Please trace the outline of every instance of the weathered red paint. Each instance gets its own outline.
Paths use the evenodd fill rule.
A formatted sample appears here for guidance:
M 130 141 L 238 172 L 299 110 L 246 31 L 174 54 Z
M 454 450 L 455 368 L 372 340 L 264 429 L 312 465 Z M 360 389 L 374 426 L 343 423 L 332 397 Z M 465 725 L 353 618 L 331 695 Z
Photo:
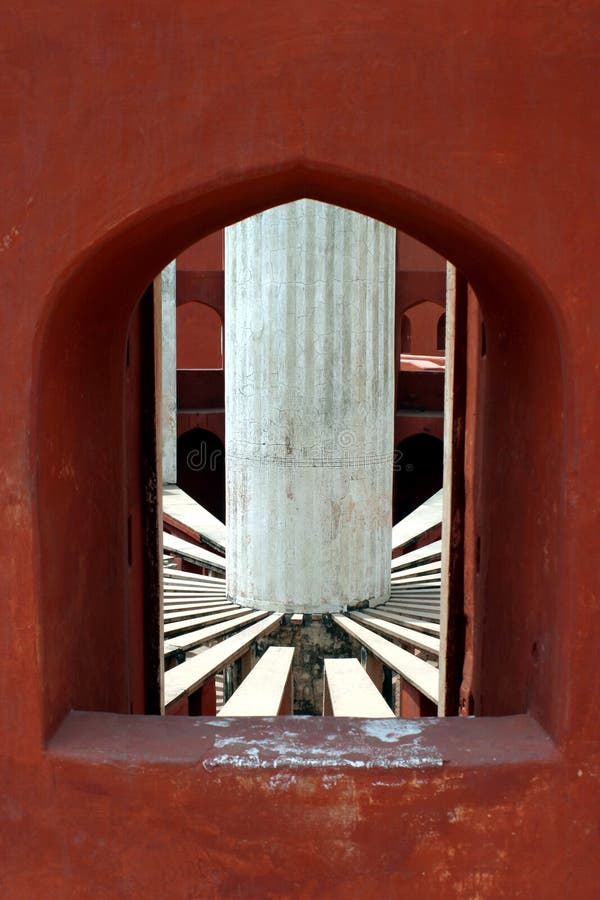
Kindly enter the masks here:
M 52 5 L 30 0 L 3 8 L 4 84 L 3 94 L 4 171 L 10 173 L 2 205 L 2 453 L 3 615 L 0 621 L 2 875 L 4 896 L 300 896 L 539 897 L 596 897 L 600 867 L 598 852 L 600 682 L 596 648 L 600 640 L 596 538 L 600 487 L 596 357 L 598 334 L 596 218 L 597 176 L 597 4 L 542 0 L 518 9 L 506 0 L 393 4 L 307 0 L 244 6 L 230 2 L 100 0 Z M 187 717 L 151 718 L 105 715 L 129 709 L 123 355 L 129 318 L 141 292 L 163 265 L 201 237 L 247 214 L 305 195 L 348 206 L 404 229 L 458 265 L 475 288 L 487 324 L 486 399 L 480 414 L 482 467 L 477 517 L 481 545 L 473 630 L 479 669 L 474 709 L 486 718 L 423 722 L 420 734 L 365 732 L 364 725 L 329 721 L 240 722 L 220 729 Z
M 202 272 L 211 272 L 216 273 L 224 268 L 224 231 L 220 229 L 185 249 L 178 257 L 177 264 L 179 271 Z
M 222 345 L 222 320 L 215 310 L 205 304 L 196 302 L 177 306 L 177 368 L 185 370 L 202 368 L 207 369 L 221 369 L 223 364 Z

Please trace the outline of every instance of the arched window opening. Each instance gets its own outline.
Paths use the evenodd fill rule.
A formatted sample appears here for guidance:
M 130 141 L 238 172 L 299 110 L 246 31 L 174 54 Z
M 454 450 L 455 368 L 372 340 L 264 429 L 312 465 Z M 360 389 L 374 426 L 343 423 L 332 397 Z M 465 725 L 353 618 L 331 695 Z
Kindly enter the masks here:
M 365 488 L 374 467 L 365 463 L 367 448 L 381 458 L 394 406 L 384 412 L 398 319 L 402 351 L 411 348 L 411 315 L 418 324 L 422 351 L 430 351 L 439 305 L 424 300 L 409 315 L 401 313 L 394 256 L 395 235 L 392 229 L 339 208 L 304 201 L 272 209 L 227 230 L 224 255 L 224 306 L 227 323 L 227 391 L 218 405 L 201 396 L 191 378 L 209 374 L 177 370 L 177 485 L 190 500 L 224 524 L 227 503 L 232 514 L 227 516 L 226 596 L 247 608 L 285 614 L 271 635 L 262 633 L 255 643 L 260 653 L 272 646 L 295 644 L 296 632 L 286 630 L 287 617 L 335 616 L 336 631 L 312 622 L 314 646 L 308 667 L 304 658 L 293 667 L 295 713 L 319 715 L 324 703 L 335 712 L 335 666 L 324 669 L 324 658 L 352 660 L 357 642 L 361 647 L 360 661 L 395 715 L 433 715 L 437 707 L 438 690 L 409 684 L 401 667 L 391 669 L 373 650 L 382 641 L 421 655 L 425 678 L 438 679 L 439 637 L 416 639 L 416 644 L 397 643 L 401 616 L 424 615 L 440 630 L 440 521 L 416 547 L 433 540 L 433 577 L 413 568 L 402 538 L 394 545 L 395 571 L 389 561 L 389 530 L 441 490 L 442 454 L 430 450 L 442 441 L 425 433 L 394 452 L 391 431 L 388 465 L 394 469 L 393 488 L 384 500 L 389 475 Z M 402 382 L 398 413 L 404 431 L 421 427 L 421 410 L 429 410 L 436 434 L 442 432 L 444 368 L 428 353 L 408 360 L 409 400 Z M 179 661 L 169 650 L 166 698 L 168 712 L 217 711 L 242 680 L 240 667 L 227 667 L 192 699 L 171 694 L 169 686 L 182 672 L 169 672 Z M 327 267 L 317 271 L 332 229 L 319 230 L 330 217 L 336 232 L 377 247 L 384 279 L 373 283 L 359 260 L 347 256 L 332 282 Z M 361 572 L 378 571 L 373 557 L 368 567 L 360 563 L 362 537 L 345 562 L 341 556 L 361 532 L 356 526 L 357 514 L 370 530 L 370 555 L 380 552 L 374 528 L 383 529 L 383 585 L 360 586 Z M 227 432 L 230 451 L 226 491 L 222 447 L 199 420 L 208 415 Z M 342 404 L 330 361 L 336 358 L 348 359 Z M 390 604 L 382 613 L 391 617 L 381 634 L 363 609 Z M 305 244 L 299 247 L 293 226 L 285 255 L 285 230 L 297 215 L 302 219 Z M 347 533 L 331 558 L 321 552 L 332 534 L 342 534 Z M 168 603 L 176 600 L 176 575 L 165 574 Z M 301 553 L 288 554 L 289 542 L 312 559 L 309 569 L 297 564 Z M 371 513 L 384 502 L 390 505 L 388 525 Z M 276 230 L 282 241 L 275 256 L 268 244 L 271 231 Z M 182 566 L 191 566 L 194 553 L 182 548 Z M 417 243 L 405 236 L 403 249 L 421 252 Z M 314 277 L 298 277 L 298 267 L 307 265 Z M 235 623 L 218 627 L 223 636 L 233 631 Z M 328 601 L 328 583 L 335 584 L 334 596 Z M 188 645 L 191 639 L 176 637 L 175 643 Z M 172 536 L 167 543 L 177 557 Z M 166 291 L 162 303 L 173 304 Z M 186 285 L 194 273 L 185 270 Z M 329 520 L 335 507 L 335 529 Z M 165 356 L 163 370 L 173 363 Z M 317 573 L 323 583 L 312 585 Z M 168 625 L 168 636 L 179 626 Z
M 86 472 L 92 471 L 93 463 L 101 467 L 105 477 L 90 481 L 88 501 L 94 512 L 90 527 L 96 539 L 93 543 L 95 565 L 103 572 L 114 571 L 113 582 L 125 585 L 127 581 L 118 566 L 135 568 L 136 554 L 148 552 L 148 544 L 139 528 L 140 510 L 151 511 L 153 484 L 140 484 L 140 493 L 133 492 L 129 515 L 120 523 L 115 511 L 119 506 L 116 486 L 125 487 L 126 482 L 121 483 L 123 470 L 123 447 L 118 444 L 118 433 L 111 424 L 112 418 L 118 419 L 122 428 L 122 383 L 114 375 L 114 366 L 122 366 L 124 376 L 126 319 L 133 307 L 133 299 L 128 304 L 117 304 L 111 309 L 104 342 L 97 341 L 97 331 L 86 331 L 87 324 L 78 301 L 80 295 L 93 293 L 94 281 L 100 268 L 98 259 L 94 259 L 93 264 L 83 263 L 76 283 L 69 281 L 63 289 L 66 300 L 62 304 L 62 294 L 57 301 L 57 309 L 61 313 L 50 318 L 44 338 L 42 363 L 40 369 L 40 394 L 39 429 L 41 438 L 40 471 L 40 496 L 43 500 L 50 497 L 52 502 L 40 504 L 41 533 L 43 537 L 42 558 L 42 577 L 46 585 L 43 600 L 48 627 L 44 633 L 44 664 L 52 674 L 53 695 L 47 697 L 49 729 L 59 720 L 64 710 L 74 706 L 80 708 L 126 711 L 137 708 L 128 699 L 132 694 L 129 687 L 124 688 L 123 670 L 114 671 L 100 661 L 99 667 L 86 668 L 79 665 L 75 646 L 70 652 L 74 670 L 79 677 L 73 679 L 72 686 L 66 683 L 65 668 L 54 652 L 50 638 L 56 611 L 62 609 L 61 602 L 62 591 L 57 590 L 58 583 L 52 576 L 62 566 L 56 564 L 44 566 L 44 561 L 61 559 L 61 544 L 54 539 L 59 535 L 64 539 L 74 498 L 65 504 L 64 511 L 57 518 L 55 498 L 65 496 L 61 483 L 56 483 L 57 473 L 66 471 L 61 466 L 61 460 L 69 459 L 74 472 L 72 483 L 82 484 Z M 497 586 L 503 584 L 505 571 L 497 545 L 489 541 L 492 518 L 497 522 L 501 513 L 508 524 L 510 507 L 513 525 L 515 504 L 519 503 L 515 485 L 519 484 L 526 494 L 530 486 L 516 473 L 513 480 L 505 479 L 503 494 L 494 500 L 494 517 L 490 513 L 489 496 L 493 480 L 490 475 L 490 449 L 491 447 L 495 480 L 509 457 L 500 453 L 498 442 L 507 447 L 509 426 L 521 420 L 515 413 L 515 405 L 521 408 L 530 393 L 534 393 L 537 382 L 521 378 L 521 369 L 515 368 L 515 381 L 522 390 L 511 393 L 511 412 L 505 414 L 505 406 L 494 407 L 493 428 L 490 432 L 490 416 L 481 404 L 480 391 L 474 401 L 478 406 L 477 412 L 485 411 L 485 415 L 477 416 L 477 442 L 486 452 L 481 453 L 481 470 L 485 476 L 485 490 L 469 494 L 482 504 L 478 512 L 480 527 L 479 559 L 481 572 L 486 585 L 493 584 L 492 595 L 497 596 Z M 531 356 L 537 361 L 536 376 L 544 369 L 548 343 L 556 338 L 553 321 L 542 293 L 538 294 L 523 266 L 523 272 L 511 260 L 497 257 L 500 252 L 492 244 L 484 246 L 483 240 L 474 230 L 472 238 L 473 248 L 463 256 L 468 263 L 474 257 L 479 246 L 486 262 L 492 261 L 495 267 L 494 271 L 493 290 L 481 274 L 491 270 L 483 264 L 480 269 L 474 268 L 474 273 L 480 280 L 481 297 L 493 314 L 498 295 L 503 296 L 502 321 L 505 329 L 507 320 L 511 322 L 517 335 L 522 321 L 515 298 L 524 303 L 530 302 L 538 315 L 536 320 L 544 325 L 541 331 L 545 339 L 544 352 L 540 352 L 535 337 L 531 349 Z M 475 683 L 474 712 L 521 712 L 527 701 L 527 685 L 520 685 L 508 695 L 501 683 L 489 679 L 494 670 L 490 660 L 500 659 L 492 644 L 486 644 L 486 659 L 476 658 L 476 679 L 483 678 L 486 687 L 485 700 L 479 680 Z M 87 424 L 94 443 L 94 456 L 93 461 L 83 448 L 78 457 L 71 443 L 72 431 L 67 426 L 57 435 L 54 417 L 45 411 L 64 407 L 65 386 L 69 383 L 68 372 L 62 372 L 56 378 L 56 371 L 68 358 L 71 368 L 76 366 L 80 377 L 79 394 L 67 390 L 72 415 Z M 90 622 L 84 623 L 84 628 L 105 646 L 112 634 L 106 631 L 108 622 L 114 623 L 118 618 L 118 610 L 123 608 L 125 594 L 131 603 L 144 593 L 131 590 L 125 593 L 113 590 L 97 593 L 97 602 L 91 607 Z M 426 571 L 401 575 L 400 580 L 415 576 L 419 584 L 411 585 L 409 593 L 418 593 L 422 601 L 429 600 L 428 594 L 439 573 L 437 565 L 434 574 L 429 576 Z M 140 391 L 145 395 L 144 404 L 138 403 L 132 393 L 132 401 L 135 421 L 142 417 L 142 409 L 151 410 L 153 396 L 145 396 L 149 389 L 145 378 L 140 378 Z M 498 369 L 486 364 L 485 391 L 492 391 L 493 396 L 506 396 L 506 392 L 499 391 Z M 196 696 L 186 695 L 184 704 L 188 712 L 200 710 L 204 712 L 212 709 L 212 701 L 201 695 Z M 527 420 L 529 430 L 522 435 L 533 459 L 540 447 L 529 440 L 536 423 L 543 425 L 548 421 L 532 414 L 534 418 Z M 378 666 L 371 661 L 367 667 L 369 676 L 389 693 L 389 673 L 378 671 Z M 139 665 L 128 651 L 122 634 L 114 651 L 118 659 L 133 661 L 132 665 Z M 489 636 L 490 622 L 498 622 L 497 611 L 486 596 L 485 634 Z M 488 338 L 495 349 L 499 342 L 498 333 L 493 326 L 496 321 L 491 313 L 488 319 L 486 309 L 486 320 L 489 330 Z M 515 533 L 522 534 L 519 523 L 510 532 L 509 547 L 515 559 L 519 560 L 520 546 L 514 541 Z M 357 640 L 357 627 L 364 612 L 354 609 L 347 618 L 353 623 L 354 635 L 353 640 Z M 546 468 L 540 467 L 532 470 L 540 475 L 537 480 L 549 488 L 549 493 L 539 492 L 535 496 L 544 497 L 552 495 L 551 487 L 544 480 Z M 517 652 L 514 647 L 501 642 L 502 658 L 509 658 Z M 132 439 L 131 459 L 139 449 L 138 442 L 145 432 L 143 428 Z M 453 239 L 448 238 L 448 248 L 453 250 L 453 258 L 461 259 L 460 244 L 452 244 Z M 84 397 L 88 405 L 93 403 L 95 420 L 91 419 L 78 397 Z M 214 572 L 224 568 L 224 558 L 221 553 L 220 561 L 210 560 Z M 178 593 L 185 595 L 188 586 L 182 585 L 169 599 L 174 603 L 187 602 L 174 599 Z M 504 276 L 512 291 L 499 292 L 498 287 Z M 276 623 L 273 628 L 289 627 L 292 631 L 297 624 L 285 621 Z M 63 353 L 65 339 L 75 349 L 71 355 Z M 104 554 L 100 535 L 104 536 L 111 553 Z M 44 509 L 52 509 L 54 525 L 51 527 Z M 226 582 L 222 579 L 218 591 L 226 598 Z M 181 665 L 179 647 L 170 658 Z M 269 537 L 269 528 L 277 527 L 265 519 L 265 536 Z M 443 229 L 447 226 L 439 223 L 440 247 L 443 243 Z M 429 416 L 431 410 L 417 409 L 413 411 L 423 416 Z M 112 326 L 120 342 L 118 347 L 109 331 Z M 455 458 L 454 465 L 459 468 L 464 465 L 464 458 Z M 208 416 L 210 412 L 197 410 L 193 413 L 198 417 Z M 157 260 L 164 264 L 165 260 L 154 245 Z M 101 386 L 97 378 L 98 371 L 106 374 Z M 489 436 L 492 432 L 498 443 L 489 446 Z M 135 348 L 130 344 L 129 361 L 135 357 Z M 252 646 L 261 651 L 260 639 L 252 641 Z M 448 216 L 448 230 L 452 235 L 453 219 Z M 70 595 L 79 604 L 84 603 L 84 597 Z M 420 213 L 426 223 L 429 212 L 425 208 Z M 108 475 L 115 479 L 115 490 L 110 487 Z M 437 560 L 426 559 L 421 565 L 429 566 Z M 504 343 L 503 348 L 509 356 L 512 348 Z M 478 587 L 473 585 L 471 597 L 477 595 Z M 407 560 L 395 566 L 402 571 Z M 418 621 L 419 609 L 414 608 L 414 617 Z M 168 625 L 175 624 L 174 632 L 180 629 L 175 620 Z M 215 681 L 211 687 L 207 684 L 207 690 L 215 691 Z M 73 334 L 78 334 L 79 342 L 72 341 Z M 142 582 L 148 579 L 148 573 L 144 570 Z M 249 661 L 241 662 L 242 673 Z M 84 580 L 89 588 L 92 578 Z M 420 552 L 423 548 L 417 547 L 411 552 Z M 354 203 L 349 193 L 349 206 Z M 124 283 L 131 288 L 131 279 Z M 475 648 L 471 645 L 470 660 Z M 122 301 L 126 288 L 118 299 Z M 247 211 L 240 206 L 239 213 Z M 110 435 L 114 447 L 107 439 Z M 492 354 L 494 363 L 498 356 Z M 512 358 L 515 365 L 520 361 Z M 364 208 L 369 208 L 365 199 Z M 190 230 L 190 241 L 194 237 Z M 106 402 L 102 401 L 106 391 Z M 480 465 L 478 456 L 475 464 Z M 106 584 L 106 578 L 99 583 Z M 95 373 L 93 379 L 89 373 Z
M 177 306 L 176 316 L 177 350 L 177 370 L 218 369 L 223 368 L 222 333 L 222 321 L 217 311 L 204 303 L 196 302 L 189 302 Z
M 440 304 L 429 300 L 422 300 L 404 310 L 404 314 L 410 321 L 410 350 L 405 352 L 418 357 L 439 356 L 438 339 L 438 324 L 440 316 Z

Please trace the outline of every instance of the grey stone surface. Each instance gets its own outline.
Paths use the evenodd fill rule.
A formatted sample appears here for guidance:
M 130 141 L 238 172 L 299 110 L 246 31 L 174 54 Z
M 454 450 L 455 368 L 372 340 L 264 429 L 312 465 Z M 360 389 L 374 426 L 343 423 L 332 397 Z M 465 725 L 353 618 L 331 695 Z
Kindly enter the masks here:
M 350 211 L 306 199 L 265 211 L 226 230 L 225 275 L 226 305 L 226 455 L 227 461 L 228 595 L 253 607 L 296 612 L 338 611 L 365 601 L 382 602 L 389 596 L 390 582 L 393 427 L 393 334 L 395 258 L 395 231 L 382 223 Z
M 164 484 L 175 484 L 177 480 L 177 391 L 176 368 L 176 262 L 172 261 L 161 273 L 161 310 L 162 332 L 162 471 Z

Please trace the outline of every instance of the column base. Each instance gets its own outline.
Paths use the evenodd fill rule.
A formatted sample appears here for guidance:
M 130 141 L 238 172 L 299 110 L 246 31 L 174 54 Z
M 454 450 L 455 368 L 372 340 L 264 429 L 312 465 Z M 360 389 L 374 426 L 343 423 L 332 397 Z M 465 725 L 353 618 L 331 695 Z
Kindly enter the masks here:
M 377 597 L 373 597 L 352 601 L 346 604 L 329 603 L 307 608 L 305 604 L 300 608 L 292 602 L 282 604 L 281 602 L 264 600 L 255 598 L 250 599 L 237 597 L 227 592 L 226 598 L 232 603 L 256 610 L 262 610 L 270 612 L 279 612 L 291 615 L 298 613 L 307 614 L 311 616 L 320 616 L 328 614 L 335 614 L 364 609 L 380 605 L 390 600 L 390 593 Z

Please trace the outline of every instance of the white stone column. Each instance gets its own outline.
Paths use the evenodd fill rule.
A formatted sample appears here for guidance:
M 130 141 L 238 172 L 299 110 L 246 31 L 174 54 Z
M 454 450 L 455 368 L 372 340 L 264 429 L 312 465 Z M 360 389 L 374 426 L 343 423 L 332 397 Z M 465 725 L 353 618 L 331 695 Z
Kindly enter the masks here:
M 162 475 L 164 484 L 175 484 L 177 480 L 177 390 L 176 367 L 176 262 L 172 261 L 161 273 L 161 313 L 162 335 Z
M 393 374 L 395 230 L 359 214 L 309 199 L 281 206 L 245 220 L 226 230 L 225 258 L 226 338 L 227 589 L 229 596 L 252 607 L 301 612 L 338 611 L 366 600 L 373 604 L 388 599 L 390 590 L 393 430 Z

